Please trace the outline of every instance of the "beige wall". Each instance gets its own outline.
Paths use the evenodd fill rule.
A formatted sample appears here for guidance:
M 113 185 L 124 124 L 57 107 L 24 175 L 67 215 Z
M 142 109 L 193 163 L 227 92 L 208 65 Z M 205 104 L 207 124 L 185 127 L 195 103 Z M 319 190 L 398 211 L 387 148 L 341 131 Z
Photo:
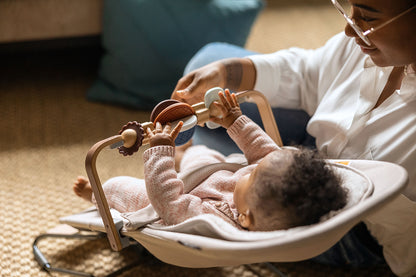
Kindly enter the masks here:
M 0 43 L 60 38 L 85 36 L 100 34 L 101 28 L 102 0 L 0 0 Z
M 330 0 L 268 0 L 266 8 L 255 23 L 252 29 L 246 45 L 248 49 L 262 53 L 267 53 L 294 46 L 303 48 L 312 49 L 322 46 L 330 37 L 344 30 L 345 21 L 336 10 L 333 6 Z

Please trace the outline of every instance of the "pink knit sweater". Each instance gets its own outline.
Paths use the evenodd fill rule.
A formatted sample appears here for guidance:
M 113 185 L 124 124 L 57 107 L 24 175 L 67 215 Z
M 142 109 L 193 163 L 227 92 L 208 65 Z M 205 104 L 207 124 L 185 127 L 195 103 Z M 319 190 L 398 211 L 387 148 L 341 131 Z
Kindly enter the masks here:
M 227 162 L 227 158 L 220 153 L 204 146 L 193 146 L 187 149 L 183 157 L 180 167 L 180 174 L 176 173 L 174 161 L 174 146 L 158 146 L 150 148 L 144 152 L 144 164 L 145 186 L 131 178 L 120 179 L 116 178 L 104 185 L 104 190 L 110 206 L 122 212 L 132 212 L 147 206 L 150 202 L 162 220 L 163 224 L 170 225 L 179 223 L 194 216 L 208 213 L 218 215 L 228 222 L 238 227 L 237 214 L 233 200 L 233 193 L 236 182 L 243 176 L 250 173 L 265 155 L 280 148 L 273 141 L 259 126 L 243 115 L 239 117 L 227 131 L 230 136 L 243 152 L 249 164 L 235 171 L 219 170 L 206 177 L 200 184 L 186 184 L 194 187 L 189 193 L 184 193 L 184 183 L 182 176 L 198 168 L 215 163 Z

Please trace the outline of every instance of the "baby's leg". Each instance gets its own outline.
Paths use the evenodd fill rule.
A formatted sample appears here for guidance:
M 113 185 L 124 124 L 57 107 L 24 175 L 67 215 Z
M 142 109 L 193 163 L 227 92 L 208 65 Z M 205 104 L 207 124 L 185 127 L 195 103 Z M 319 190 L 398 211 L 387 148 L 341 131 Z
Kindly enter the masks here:
M 82 176 L 78 176 L 76 181 L 74 183 L 73 189 L 76 195 L 90 202 L 92 201 L 92 188 L 87 178 L 86 178 Z
M 121 176 L 119 177 L 115 177 L 108 180 L 103 184 L 103 190 L 110 208 L 113 208 L 120 212 L 133 212 L 143 208 L 147 206 L 150 202 L 147 196 L 145 182 L 143 179 L 141 179 L 125 176 Z M 92 197 L 93 203 L 96 203 L 94 195 Z
M 114 208 L 120 212 L 131 212 L 136 211 L 147 206 L 150 202 L 147 197 L 145 184 L 144 180 L 131 177 L 121 176 L 123 177 L 113 177 L 103 184 L 103 190 L 110 208 Z M 97 203 L 93 194 L 92 188 L 88 180 L 84 177 L 80 176 L 74 184 L 73 189 L 76 195 L 95 204 Z

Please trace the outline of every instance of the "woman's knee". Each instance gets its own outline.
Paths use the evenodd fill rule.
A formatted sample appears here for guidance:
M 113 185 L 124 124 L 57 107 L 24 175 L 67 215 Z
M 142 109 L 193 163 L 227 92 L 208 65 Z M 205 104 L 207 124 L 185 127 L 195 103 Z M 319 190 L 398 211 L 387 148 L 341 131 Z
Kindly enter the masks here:
M 185 75 L 194 70 L 204 66 L 208 64 L 222 59 L 236 57 L 243 57 L 256 53 L 251 51 L 250 51 L 238 46 L 222 42 L 212 42 L 202 47 L 191 59 L 186 66 L 184 71 L 184 75 Z

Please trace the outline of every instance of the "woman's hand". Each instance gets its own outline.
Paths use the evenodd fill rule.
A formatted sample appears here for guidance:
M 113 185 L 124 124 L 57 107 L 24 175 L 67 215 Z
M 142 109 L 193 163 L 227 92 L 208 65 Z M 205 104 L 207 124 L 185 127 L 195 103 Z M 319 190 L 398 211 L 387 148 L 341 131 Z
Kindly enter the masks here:
M 234 91 L 239 91 L 253 89 L 254 87 L 256 72 L 253 63 L 248 58 L 232 58 L 228 59 L 224 59 L 207 65 L 191 72 L 180 79 L 177 84 L 170 98 L 192 105 L 204 101 L 204 94 L 210 89 L 214 87 L 228 88 Z
M 242 113 L 235 94 L 234 93 L 230 94 L 230 92 L 227 88 L 224 93 L 220 92 L 218 94 L 222 103 L 216 101 L 212 103 L 216 108 L 220 110 L 222 114 L 222 118 L 216 117 L 211 117 L 210 120 L 218 124 L 227 129 L 233 124 L 236 119 L 242 115 Z
M 225 82 L 226 74 L 224 65 L 220 61 L 212 63 L 193 71 L 186 75 L 181 78 L 178 82 L 171 97 L 171 98 L 187 103 L 191 105 L 204 101 L 205 92 L 214 87 L 225 87 Z
M 183 122 L 181 120 L 176 127 L 172 130 L 171 128 L 171 124 L 167 123 L 163 129 L 162 124 L 161 126 L 160 122 L 156 122 L 156 125 L 154 130 L 153 131 L 149 128 L 148 127 L 146 131 L 149 138 L 150 147 L 152 147 L 162 145 L 169 145 L 174 147 L 175 145 L 175 140 L 179 133 L 182 126 L 183 126 Z

